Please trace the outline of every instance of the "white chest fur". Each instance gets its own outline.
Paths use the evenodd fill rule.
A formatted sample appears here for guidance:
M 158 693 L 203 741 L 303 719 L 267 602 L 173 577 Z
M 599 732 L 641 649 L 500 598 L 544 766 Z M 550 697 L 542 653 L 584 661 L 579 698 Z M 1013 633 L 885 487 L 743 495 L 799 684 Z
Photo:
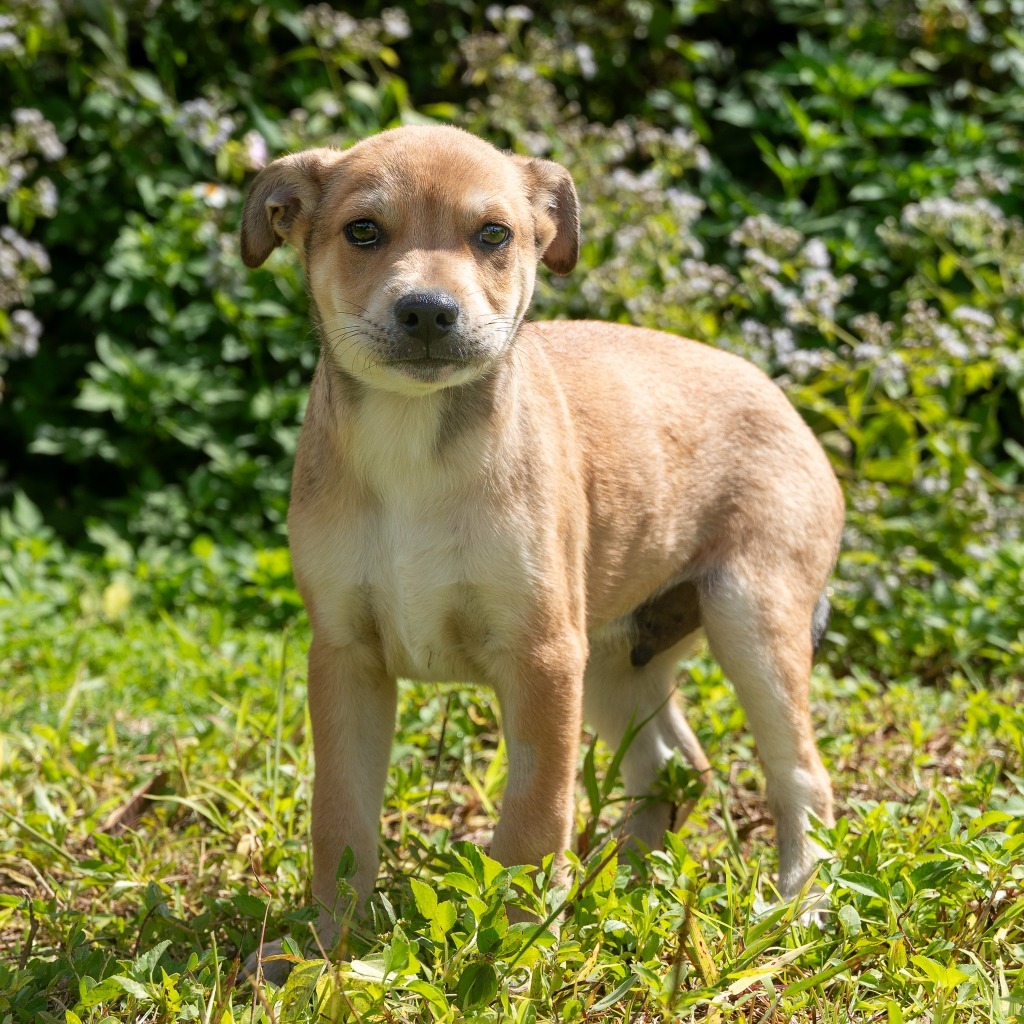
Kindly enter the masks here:
M 509 528 L 517 518 L 513 496 L 503 515 L 495 515 L 486 436 L 468 432 L 439 449 L 440 404 L 431 398 L 368 397 L 354 415 L 337 501 L 322 503 L 316 529 L 293 530 L 292 547 L 296 573 L 315 598 L 314 627 L 329 643 L 341 646 L 378 641 L 391 675 L 430 681 L 489 682 L 487 668 L 496 655 L 518 643 L 527 627 L 537 556 L 530 546 L 530 531 Z

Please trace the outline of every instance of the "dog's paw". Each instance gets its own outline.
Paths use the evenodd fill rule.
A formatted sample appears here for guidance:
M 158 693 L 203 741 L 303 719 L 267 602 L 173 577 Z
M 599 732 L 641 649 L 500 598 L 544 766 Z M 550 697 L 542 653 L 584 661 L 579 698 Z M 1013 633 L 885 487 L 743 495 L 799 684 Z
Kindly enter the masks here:
M 262 948 L 251 953 L 244 963 L 242 970 L 245 977 L 255 983 L 259 980 L 278 986 L 282 985 L 294 966 L 293 962 L 287 959 L 270 959 L 283 956 L 283 944 L 280 939 L 263 944 Z

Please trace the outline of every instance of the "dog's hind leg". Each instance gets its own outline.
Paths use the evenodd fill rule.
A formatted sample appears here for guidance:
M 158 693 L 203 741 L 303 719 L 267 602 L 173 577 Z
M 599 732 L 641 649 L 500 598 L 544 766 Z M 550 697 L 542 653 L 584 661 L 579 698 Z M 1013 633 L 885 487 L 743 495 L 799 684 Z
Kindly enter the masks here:
M 702 586 L 700 604 L 702 621 L 712 652 L 734 686 L 753 733 L 766 778 L 767 797 L 776 827 L 779 851 L 779 891 L 787 899 L 798 892 L 822 853 L 807 833 L 811 813 L 827 825 L 833 822 L 831 785 L 818 753 L 809 707 L 809 688 L 813 651 L 812 625 L 821 625 L 822 611 L 815 614 L 818 598 L 802 586 L 760 567 L 757 573 L 736 568 L 717 573 Z
M 625 794 L 633 801 L 626 825 L 627 832 L 651 848 L 661 848 L 665 832 L 686 817 L 670 794 L 657 792 L 662 771 L 675 752 L 680 751 L 705 784 L 710 780 L 710 765 L 699 742 L 687 722 L 675 696 L 679 663 L 692 645 L 692 636 L 653 656 L 639 667 L 631 659 L 632 638 L 624 632 L 620 635 L 597 641 L 592 647 L 585 680 L 584 715 L 606 745 L 615 750 L 626 743 L 621 765 Z

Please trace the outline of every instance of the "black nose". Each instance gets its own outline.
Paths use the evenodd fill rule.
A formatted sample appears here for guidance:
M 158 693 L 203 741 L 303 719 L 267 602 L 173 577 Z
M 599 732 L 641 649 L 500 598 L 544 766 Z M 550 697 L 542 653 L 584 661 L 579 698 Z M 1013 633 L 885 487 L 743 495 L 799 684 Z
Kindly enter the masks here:
M 398 300 L 395 306 L 395 315 L 398 322 L 409 336 L 428 344 L 446 335 L 456 323 L 460 312 L 459 305 L 449 293 L 442 291 L 411 293 Z

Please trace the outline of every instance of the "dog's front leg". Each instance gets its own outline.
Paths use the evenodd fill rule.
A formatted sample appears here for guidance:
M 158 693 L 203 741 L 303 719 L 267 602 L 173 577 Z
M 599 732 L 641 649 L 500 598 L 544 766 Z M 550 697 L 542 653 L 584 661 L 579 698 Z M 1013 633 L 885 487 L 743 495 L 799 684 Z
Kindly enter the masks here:
M 351 881 L 359 912 L 373 891 L 378 868 L 378 833 L 395 721 L 397 684 L 386 673 L 377 652 L 362 644 L 336 648 L 314 637 L 309 656 L 308 691 L 314 743 L 315 771 L 312 809 L 313 895 L 320 909 L 317 939 L 328 951 L 339 935 L 339 920 L 350 908 L 338 894 L 337 870 L 346 847 L 351 848 L 356 869 Z
M 498 690 L 509 768 L 501 815 L 494 837 L 491 854 L 503 864 L 539 864 L 547 854 L 555 853 L 557 861 L 571 845 L 574 808 L 574 787 L 581 728 L 585 641 L 556 645 L 549 655 L 515 666 Z

